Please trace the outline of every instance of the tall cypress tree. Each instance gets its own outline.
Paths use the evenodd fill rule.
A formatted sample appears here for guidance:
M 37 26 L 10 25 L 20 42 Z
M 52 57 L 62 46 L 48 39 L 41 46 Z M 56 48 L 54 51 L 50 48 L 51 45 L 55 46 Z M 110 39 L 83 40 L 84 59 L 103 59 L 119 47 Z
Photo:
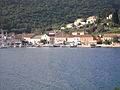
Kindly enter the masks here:
M 118 14 L 118 10 L 115 10 L 113 13 L 112 19 L 113 23 L 118 24 L 120 24 L 120 22 Z

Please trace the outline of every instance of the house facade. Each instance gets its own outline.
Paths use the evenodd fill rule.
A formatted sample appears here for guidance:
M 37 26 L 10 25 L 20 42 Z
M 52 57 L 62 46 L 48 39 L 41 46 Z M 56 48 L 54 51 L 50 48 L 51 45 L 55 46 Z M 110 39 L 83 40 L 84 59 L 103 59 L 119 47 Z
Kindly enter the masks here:
M 116 36 L 120 37 L 120 34 L 113 33 L 111 34 L 104 34 L 102 38 L 101 37 L 102 41 L 109 40 L 113 40 L 113 37 Z
M 31 39 L 36 35 L 34 34 L 23 34 L 23 39 L 29 43 L 31 43 Z
M 68 28 L 69 29 L 74 27 L 74 24 L 72 23 L 68 24 L 67 23 L 66 28 Z
M 55 36 L 54 40 L 54 44 L 59 45 L 60 45 L 64 44 L 67 40 L 67 35 L 61 35 L 59 36 Z
M 41 35 L 37 35 L 33 37 L 30 39 L 30 42 L 34 45 L 39 45 L 41 40 L 40 37 L 41 39 Z
M 47 40 L 49 42 L 50 41 L 50 37 L 46 34 L 42 35 L 41 35 L 40 39 L 43 40 Z
M 77 27 L 81 27 L 85 25 L 86 25 L 85 19 L 84 18 L 80 18 L 80 19 L 75 20 L 74 25 Z
M 98 41 L 94 36 L 90 35 L 81 35 L 80 38 L 81 44 L 84 45 L 88 45 L 95 44 L 96 45 Z
M 72 46 L 76 45 L 81 44 L 80 39 L 80 35 L 69 35 L 71 36 L 67 36 L 67 43 Z
M 114 15 L 110 14 L 106 17 L 106 19 L 110 19 L 111 20 L 113 16 Z
M 87 24 L 91 24 L 95 23 L 96 19 L 97 21 L 97 16 L 91 16 L 87 18 L 86 22 Z

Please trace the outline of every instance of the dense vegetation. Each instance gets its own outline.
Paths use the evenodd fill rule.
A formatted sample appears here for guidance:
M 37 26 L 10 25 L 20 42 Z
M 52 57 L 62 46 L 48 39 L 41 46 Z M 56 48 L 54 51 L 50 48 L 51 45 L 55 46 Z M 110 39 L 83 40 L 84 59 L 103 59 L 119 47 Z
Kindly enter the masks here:
M 50 30 L 51 28 L 56 29 L 58 29 L 61 25 L 66 24 L 72 22 L 77 18 L 83 17 L 87 17 L 91 15 L 98 15 L 105 18 L 106 14 L 110 13 L 115 9 L 117 8 L 118 10 L 120 7 L 120 0 L 81 0 L 0 0 L 0 28 L 4 28 L 3 29 L 8 31 L 25 32 L 30 32 L 35 31 L 35 28 L 40 28 L 37 30 Z

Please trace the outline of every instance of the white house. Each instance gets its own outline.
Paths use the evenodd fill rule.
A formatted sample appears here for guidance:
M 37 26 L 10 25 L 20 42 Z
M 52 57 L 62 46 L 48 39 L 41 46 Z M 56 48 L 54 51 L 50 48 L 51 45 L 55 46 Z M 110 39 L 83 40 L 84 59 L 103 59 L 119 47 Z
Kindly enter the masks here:
M 66 27 L 61 27 L 62 30 L 66 29 L 64 28 Z
M 95 23 L 96 19 L 97 21 L 97 16 L 91 16 L 87 18 L 86 22 L 87 24 L 91 24 Z
M 106 19 L 112 19 L 112 16 L 114 15 L 111 14 L 107 16 Z
M 38 35 L 34 36 L 34 37 L 30 39 L 30 43 L 34 44 L 32 45 L 36 45 L 40 44 L 41 38 L 40 40 L 41 35 Z
M 71 46 L 80 44 L 80 35 L 77 35 L 73 36 L 75 35 L 71 35 L 67 37 L 67 41 Z
M 31 43 L 31 38 L 32 38 L 36 35 L 34 34 L 24 34 L 23 37 L 24 40 L 27 41 L 29 42 L 27 43 Z
M 54 40 L 54 44 L 60 45 L 61 44 L 65 44 L 63 43 L 67 41 L 67 35 L 61 35 L 59 36 L 55 36 Z
M 40 39 L 43 40 L 45 40 L 50 41 L 50 37 L 46 34 L 42 35 L 41 35 Z
M 81 27 L 85 25 L 86 25 L 85 19 L 84 18 L 80 18 L 76 20 L 75 19 L 74 25 L 77 27 Z
M 74 24 L 72 23 L 68 24 L 67 23 L 66 28 L 70 29 L 68 28 L 73 28 L 74 26 Z

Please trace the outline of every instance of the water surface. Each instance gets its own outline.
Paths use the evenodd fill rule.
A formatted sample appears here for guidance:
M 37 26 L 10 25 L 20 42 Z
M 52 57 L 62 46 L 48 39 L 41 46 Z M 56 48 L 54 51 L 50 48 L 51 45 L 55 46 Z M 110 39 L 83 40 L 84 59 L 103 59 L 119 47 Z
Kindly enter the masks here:
M 120 88 L 120 48 L 37 48 L 33 49 L 21 48 L 17 48 L 15 49 L 12 48 L 8 49 L 0 49 L 0 90 L 114 90 L 115 87 Z

